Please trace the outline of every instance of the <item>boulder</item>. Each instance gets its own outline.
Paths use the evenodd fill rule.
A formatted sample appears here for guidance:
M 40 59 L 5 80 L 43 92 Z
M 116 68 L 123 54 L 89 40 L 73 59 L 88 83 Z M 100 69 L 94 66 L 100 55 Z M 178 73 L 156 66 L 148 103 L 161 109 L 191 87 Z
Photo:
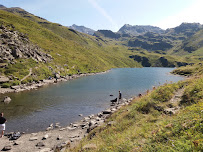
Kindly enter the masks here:
M 7 96 L 3 99 L 2 103 L 3 102 L 6 103 L 10 103 L 11 102 L 11 98 Z
M 57 72 L 55 75 L 55 78 L 59 79 L 60 77 L 60 76 Z
M 109 109 L 104 111 L 103 110 L 103 114 L 111 114 L 113 112 Z
M 9 78 L 4 76 L 0 76 L 0 83 L 2 83 L 9 82 Z
M 10 140 L 16 140 L 21 137 L 21 133 L 19 132 L 15 132 L 10 136 Z

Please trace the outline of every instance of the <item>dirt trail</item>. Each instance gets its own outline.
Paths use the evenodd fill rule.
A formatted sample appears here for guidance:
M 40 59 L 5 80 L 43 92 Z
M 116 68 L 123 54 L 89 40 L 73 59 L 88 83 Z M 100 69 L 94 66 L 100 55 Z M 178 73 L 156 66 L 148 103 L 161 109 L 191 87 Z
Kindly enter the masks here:
M 32 68 L 29 69 L 29 74 L 20 80 L 22 81 L 28 78 L 32 73 Z
M 179 103 L 180 103 L 182 97 L 184 92 L 184 88 L 180 89 L 179 89 L 172 98 L 169 102 L 169 106 L 170 104 L 169 108 L 168 108 L 164 110 L 165 112 L 165 113 L 169 114 L 173 114 L 177 113 L 180 109 Z

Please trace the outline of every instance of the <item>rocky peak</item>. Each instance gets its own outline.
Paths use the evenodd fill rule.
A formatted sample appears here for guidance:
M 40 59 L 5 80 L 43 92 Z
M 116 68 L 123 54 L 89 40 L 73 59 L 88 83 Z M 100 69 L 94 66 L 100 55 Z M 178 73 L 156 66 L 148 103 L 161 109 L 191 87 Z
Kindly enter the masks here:
M 70 28 L 79 32 L 85 33 L 86 34 L 93 35 L 95 31 L 91 29 L 84 26 L 79 26 L 75 24 L 73 24 L 73 25 L 68 28 Z
M 99 30 L 95 32 L 94 35 L 95 36 L 99 37 L 100 36 L 106 37 L 109 38 L 117 39 L 121 37 L 121 34 L 112 32 L 111 30 Z
M 147 25 L 134 25 L 134 26 L 127 24 L 124 25 L 124 26 L 119 29 L 118 33 L 125 34 L 130 34 L 135 36 L 144 34 L 148 32 L 152 32 L 160 34 L 164 32 L 165 31 L 161 29 L 161 28 L 153 26 Z
M 182 34 L 187 36 L 191 36 L 196 32 L 202 29 L 203 27 L 203 25 L 199 24 L 201 23 L 182 23 L 182 24 L 174 28 L 168 29 L 167 28 L 166 33 L 171 34 Z
M 3 8 L 7 8 L 5 6 L 0 4 L 0 9 Z

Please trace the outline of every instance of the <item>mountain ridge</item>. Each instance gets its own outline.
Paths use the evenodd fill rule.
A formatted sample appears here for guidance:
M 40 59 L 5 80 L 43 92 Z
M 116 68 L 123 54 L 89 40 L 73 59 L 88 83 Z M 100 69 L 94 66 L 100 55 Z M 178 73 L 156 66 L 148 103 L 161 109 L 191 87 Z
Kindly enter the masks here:
M 82 25 L 83 26 L 79 26 L 75 24 L 71 25 L 73 26 L 67 26 L 70 28 L 79 32 L 85 33 L 86 34 L 93 35 L 95 31 L 95 30 L 88 28 Z

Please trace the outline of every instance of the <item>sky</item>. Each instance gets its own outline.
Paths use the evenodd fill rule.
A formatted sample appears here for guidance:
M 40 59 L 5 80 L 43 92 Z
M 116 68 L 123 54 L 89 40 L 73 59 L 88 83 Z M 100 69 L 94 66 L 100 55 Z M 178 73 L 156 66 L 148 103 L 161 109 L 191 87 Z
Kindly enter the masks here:
M 61 24 L 65 26 L 71 26 L 72 24 L 81 25 L 88 27 L 95 30 L 102 29 L 107 29 L 116 32 L 125 24 L 136 25 L 148 25 L 157 26 L 163 29 L 172 28 L 179 25 L 183 22 L 187 22 L 192 23 L 194 22 L 203 24 L 203 0 L 0 0 L 0 4 L 1 4 L 7 7 L 19 7 L 37 16 L 43 17 L 49 21 Z

